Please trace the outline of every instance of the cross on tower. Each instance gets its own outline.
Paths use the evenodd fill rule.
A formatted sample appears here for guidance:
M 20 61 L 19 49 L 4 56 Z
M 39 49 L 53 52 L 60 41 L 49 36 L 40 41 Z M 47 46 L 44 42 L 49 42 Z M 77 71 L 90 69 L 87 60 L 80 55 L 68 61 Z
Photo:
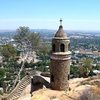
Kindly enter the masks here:
M 62 26 L 62 21 L 64 20 L 60 19 L 60 26 Z

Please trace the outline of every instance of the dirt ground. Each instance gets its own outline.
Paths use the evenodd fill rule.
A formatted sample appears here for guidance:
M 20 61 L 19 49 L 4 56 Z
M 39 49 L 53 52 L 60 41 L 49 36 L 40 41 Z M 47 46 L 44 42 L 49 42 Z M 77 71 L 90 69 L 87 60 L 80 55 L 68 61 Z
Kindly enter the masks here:
M 69 91 L 57 91 L 45 88 L 38 90 L 32 93 L 33 96 L 31 98 L 30 91 L 30 85 L 26 87 L 26 88 L 23 93 L 23 95 L 17 100 L 100 100 L 100 77 L 94 77 L 90 78 L 75 78 L 70 80 L 69 83 L 69 87 L 70 87 Z

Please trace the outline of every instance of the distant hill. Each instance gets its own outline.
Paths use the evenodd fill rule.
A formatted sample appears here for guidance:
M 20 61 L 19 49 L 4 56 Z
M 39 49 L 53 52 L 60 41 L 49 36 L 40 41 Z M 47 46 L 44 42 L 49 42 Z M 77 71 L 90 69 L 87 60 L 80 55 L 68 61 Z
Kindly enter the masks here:
M 78 31 L 74 30 L 76 31 L 72 30 L 65 30 L 65 32 L 66 32 L 68 36 L 73 35 L 100 35 L 100 31 Z M 32 32 L 36 32 L 40 34 L 41 37 L 49 37 L 49 38 L 54 36 L 54 35 L 57 30 L 47 29 L 31 29 Z M 0 30 L 0 36 L 14 36 L 16 34 L 16 30 Z

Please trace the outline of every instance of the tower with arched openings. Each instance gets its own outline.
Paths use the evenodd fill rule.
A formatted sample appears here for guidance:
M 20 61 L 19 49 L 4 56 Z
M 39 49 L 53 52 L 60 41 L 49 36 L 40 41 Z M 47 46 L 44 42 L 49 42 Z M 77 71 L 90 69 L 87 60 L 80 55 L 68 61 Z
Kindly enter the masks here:
M 52 47 L 51 62 L 50 73 L 51 77 L 50 75 L 50 80 L 51 88 L 57 90 L 67 90 L 69 86 L 68 82 L 70 75 L 70 66 L 71 52 L 69 51 L 70 41 L 67 36 L 63 29 L 62 22 L 62 20 L 60 20 L 60 24 L 59 28 L 54 37 L 52 40 Z

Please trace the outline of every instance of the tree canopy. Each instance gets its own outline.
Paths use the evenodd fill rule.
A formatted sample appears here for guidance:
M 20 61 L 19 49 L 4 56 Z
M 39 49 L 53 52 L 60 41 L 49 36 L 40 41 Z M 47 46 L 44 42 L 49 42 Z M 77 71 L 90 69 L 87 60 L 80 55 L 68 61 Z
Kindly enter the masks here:
M 30 31 L 29 27 L 22 26 L 24 27 L 20 26 L 16 31 L 16 36 L 15 34 L 14 39 L 19 43 L 25 42 L 25 41 L 28 37 L 30 33 Z
M 11 45 L 9 44 L 5 44 L 7 45 L 3 45 L 1 48 L 1 55 L 3 56 L 4 60 L 7 60 L 15 58 L 17 56 L 17 52 L 16 48 L 15 48 Z
M 31 32 L 29 28 L 30 27 L 21 26 L 17 29 L 16 34 L 14 37 L 15 41 L 19 44 L 17 45 L 24 49 L 28 49 L 29 51 L 29 49 L 33 50 L 39 48 L 39 47 L 41 43 L 41 38 L 39 34 L 40 33 Z

